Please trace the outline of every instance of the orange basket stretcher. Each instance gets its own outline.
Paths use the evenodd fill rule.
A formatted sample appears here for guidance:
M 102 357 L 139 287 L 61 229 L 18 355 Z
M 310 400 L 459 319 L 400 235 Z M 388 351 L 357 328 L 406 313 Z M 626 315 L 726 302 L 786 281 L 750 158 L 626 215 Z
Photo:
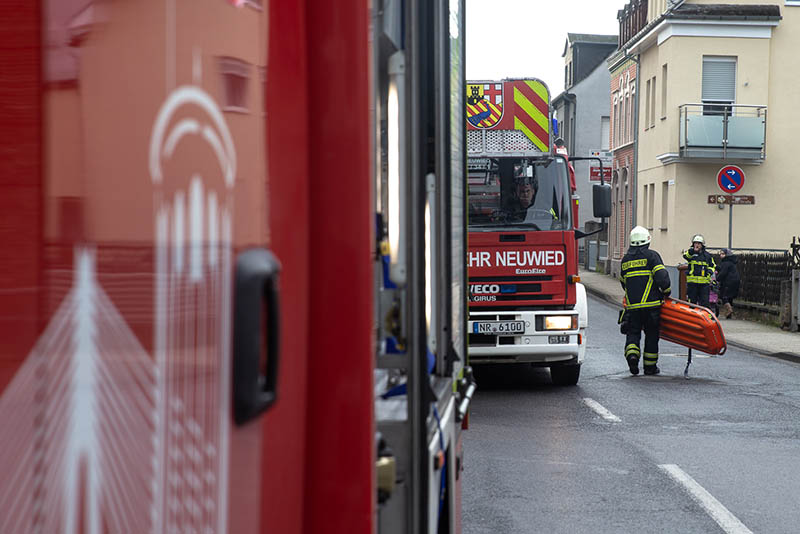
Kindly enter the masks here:
M 727 345 L 720 322 L 714 314 L 707 308 L 684 301 L 670 298 L 666 298 L 661 307 L 660 332 L 660 338 L 693 349 L 713 355 L 723 355 L 727 349 Z

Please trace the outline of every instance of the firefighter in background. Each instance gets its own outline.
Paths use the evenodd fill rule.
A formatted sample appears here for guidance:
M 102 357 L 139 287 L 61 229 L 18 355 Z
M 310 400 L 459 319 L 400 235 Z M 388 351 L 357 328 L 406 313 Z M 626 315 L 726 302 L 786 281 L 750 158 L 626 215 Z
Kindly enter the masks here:
M 651 237 L 647 229 L 637 225 L 630 233 L 630 247 L 622 260 L 620 281 L 625 293 L 625 308 L 626 334 L 625 357 L 628 363 L 631 374 L 638 375 L 639 369 L 641 332 L 644 331 L 645 338 L 643 358 L 644 362 L 643 369 L 645 375 L 657 375 L 660 371 L 657 365 L 661 305 L 665 297 L 670 294 L 670 279 L 659 253 L 649 248 Z
M 716 267 L 712 256 L 705 248 L 705 241 L 703 235 L 697 234 L 692 239 L 692 246 L 682 254 L 687 261 L 688 265 L 686 283 L 687 281 L 687 297 L 690 302 L 706 307 L 709 307 L 709 298 L 711 279 Z

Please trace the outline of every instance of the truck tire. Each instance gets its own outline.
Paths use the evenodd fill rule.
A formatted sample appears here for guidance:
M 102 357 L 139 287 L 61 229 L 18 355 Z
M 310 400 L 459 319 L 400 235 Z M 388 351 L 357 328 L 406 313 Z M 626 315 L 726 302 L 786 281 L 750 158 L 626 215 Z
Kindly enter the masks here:
M 571 365 L 552 366 L 550 369 L 552 382 L 556 385 L 563 386 L 573 386 L 577 384 L 579 379 L 581 364 Z

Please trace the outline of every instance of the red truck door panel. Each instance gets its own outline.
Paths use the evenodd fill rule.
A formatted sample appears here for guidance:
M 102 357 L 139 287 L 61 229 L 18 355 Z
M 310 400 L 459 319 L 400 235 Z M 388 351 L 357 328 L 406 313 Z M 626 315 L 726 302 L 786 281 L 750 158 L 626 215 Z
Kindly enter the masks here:
M 2 147 L 14 147 L 14 158 L 3 158 L 5 215 L 15 222 L 3 228 L 1 249 L 17 258 L 3 265 L 1 335 L 3 341 L 0 401 L 0 426 L 14 430 L 14 443 L 3 447 L 0 458 L 0 532 L 258 532 L 259 522 L 262 431 L 260 419 L 240 427 L 231 420 L 231 393 L 233 281 L 236 256 L 246 247 L 267 245 L 262 72 L 265 62 L 265 11 L 238 7 L 224 1 L 94 2 L 83 0 L 4 3 L 0 52 L 4 74 L 13 65 L 21 80 L 3 80 L 11 116 L 4 114 Z

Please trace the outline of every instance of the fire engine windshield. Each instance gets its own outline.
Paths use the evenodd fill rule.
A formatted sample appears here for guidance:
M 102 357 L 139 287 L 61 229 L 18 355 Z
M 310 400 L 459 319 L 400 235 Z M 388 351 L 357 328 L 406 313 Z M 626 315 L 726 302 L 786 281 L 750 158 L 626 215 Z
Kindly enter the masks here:
M 566 230 L 572 228 L 571 219 L 569 179 L 566 161 L 559 156 L 534 159 L 495 158 L 469 158 L 469 230 L 474 231 L 495 231 L 499 229 L 523 229 L 529 231 Z

